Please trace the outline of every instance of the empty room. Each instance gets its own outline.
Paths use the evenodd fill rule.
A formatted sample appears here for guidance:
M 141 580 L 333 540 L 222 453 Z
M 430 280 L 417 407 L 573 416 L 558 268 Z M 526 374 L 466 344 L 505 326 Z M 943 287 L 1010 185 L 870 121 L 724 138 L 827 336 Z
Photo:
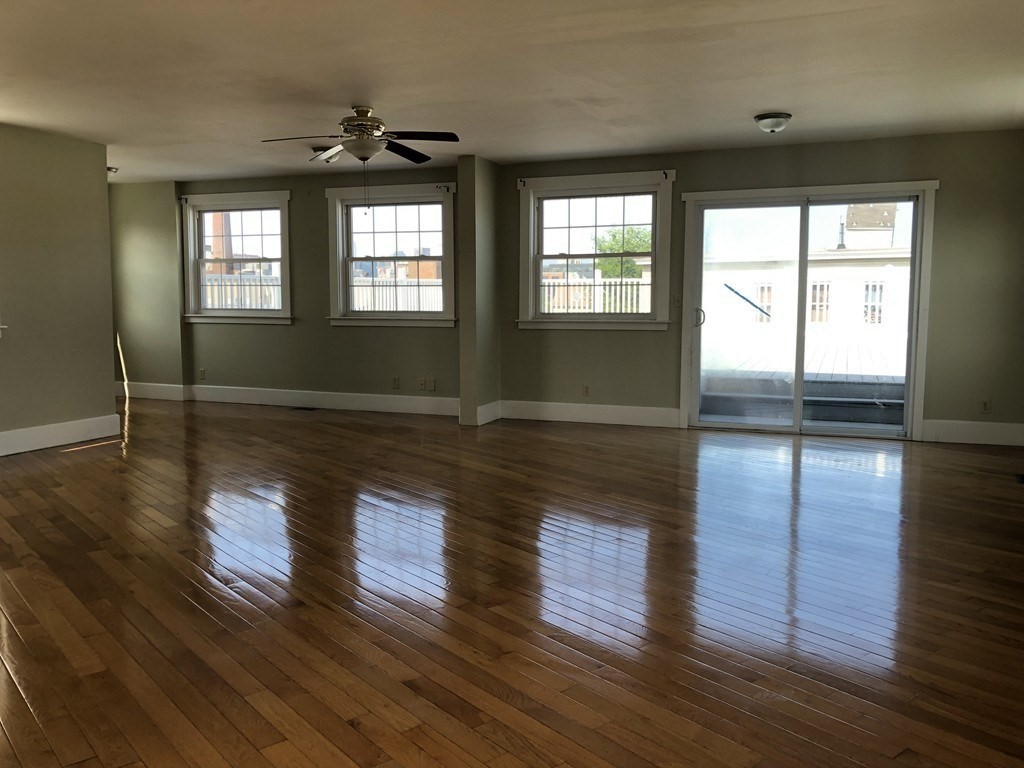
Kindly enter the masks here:
M 1013 0 L 634 2 L 252 3 L 51 3 L 9 7 L 0 30 L 0 643 L 0 767 L 378 768 L 960 766 L 1024 767 L 1024 54 L 1024 16 Z

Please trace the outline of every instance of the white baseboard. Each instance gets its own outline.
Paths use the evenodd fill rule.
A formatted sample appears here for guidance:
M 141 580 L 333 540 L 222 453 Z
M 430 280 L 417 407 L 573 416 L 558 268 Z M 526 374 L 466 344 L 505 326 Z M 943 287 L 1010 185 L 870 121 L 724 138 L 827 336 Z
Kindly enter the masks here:
M 651 407 L 569 403 L 558 403 L 527 401 L 501 401 L 500 418 L 609 424 L 678 428 L 684 425 L 679 409 Z
M 0 432 L 0 456 L 8 455 L 119 435 L 121 428 L 119 415 L 115 414 L 79 420 L 24 428 Z
M 502 418 L 502 401 L 494 401 L 477 408 L 477 425 L 483 425 L 498 420 Z
M 344 410 L 371 411 L 457 416 L 459 411 L 459 400 L 455 398 L 329 392 L 193 385 L 186 388 L 186 399 L 201 401 L 237 403 Z
M 1024 446 L 1024 424 L 1014 423 L 1001 423 L 943 420 L 923 420 L 922 439 L 928 442 L 963 443 L 1013 446 Z

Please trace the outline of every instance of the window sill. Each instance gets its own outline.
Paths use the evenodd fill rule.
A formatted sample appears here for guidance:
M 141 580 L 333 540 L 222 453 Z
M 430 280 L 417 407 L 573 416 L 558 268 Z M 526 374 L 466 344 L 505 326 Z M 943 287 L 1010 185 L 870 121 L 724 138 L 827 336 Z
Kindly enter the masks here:
M 450 318 L 378 317 L 328 317 L 331 326 L 356 326 L 367 327 L 371 326 L 384 327 L 455 327 L 457 320 Z
M 517 320 L 518 329 L 549 329 L 572 330 L 617 330 L 640 331 L 665 331 L 670 326 L 668 322 L 648 320 L 582 320 L 574 318 L 570 320 L 546 319 Z
M 183 318 L 186 323 L 197 324 L 242 324 L 265 325 L 289 325 L 293 323 L 293 318 L 289 316 L 272 316 L 220 315 L 184 315 Z

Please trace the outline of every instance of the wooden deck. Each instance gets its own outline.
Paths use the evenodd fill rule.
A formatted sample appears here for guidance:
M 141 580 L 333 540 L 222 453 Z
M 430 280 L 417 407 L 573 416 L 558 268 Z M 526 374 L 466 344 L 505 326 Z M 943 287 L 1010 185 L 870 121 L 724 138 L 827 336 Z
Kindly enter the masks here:
M 442 766 L 455 768 L 592 767 L 1024 766 L 1024 484 L 1024 449 L 507 421 L 463 429 L 450 418 L 294 410 L 251 406 L 133 401 L 124 439 L 0 458 L 0 766 L 346 767 Z

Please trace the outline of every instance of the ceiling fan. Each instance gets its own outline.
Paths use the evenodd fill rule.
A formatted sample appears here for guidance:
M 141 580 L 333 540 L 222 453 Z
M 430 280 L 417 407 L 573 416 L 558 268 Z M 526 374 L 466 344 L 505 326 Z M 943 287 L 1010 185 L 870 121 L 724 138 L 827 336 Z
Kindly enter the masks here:
M 354 115 L 343 117 L 339 123 L 342 133 L 334 135 L 287 137 L 263 140 L 263 143 L 270 142 L 309 139 L 341 139 L 338 144 L 328 147 L 314 147 L 315 154 L 311 161 L 322 160 L 328 163 L 335 162 L 345 151 L 364 163 L 385 150 L 418 164 L 431 160 L 429 156 L 396 141 L 396 139 L 459 142 L 456 133 L 427 131 L 387 131 L 383 120 L 372 115 L 372 108 L 367 106 L 352 106 Z

